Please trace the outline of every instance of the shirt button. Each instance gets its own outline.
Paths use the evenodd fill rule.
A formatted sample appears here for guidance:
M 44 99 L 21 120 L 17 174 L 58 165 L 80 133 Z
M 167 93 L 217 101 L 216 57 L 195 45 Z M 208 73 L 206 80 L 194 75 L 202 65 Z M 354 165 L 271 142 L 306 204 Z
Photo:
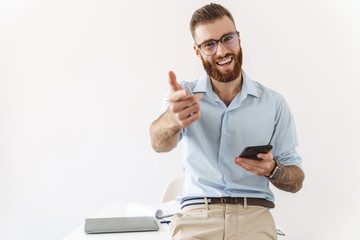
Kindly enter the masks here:
M 222 158 L 225 158 L 225 154 L 224 155 L 223 153 Z
M 226 131 L 224 131 L 224 134 L 228 134 L 228 132 Z

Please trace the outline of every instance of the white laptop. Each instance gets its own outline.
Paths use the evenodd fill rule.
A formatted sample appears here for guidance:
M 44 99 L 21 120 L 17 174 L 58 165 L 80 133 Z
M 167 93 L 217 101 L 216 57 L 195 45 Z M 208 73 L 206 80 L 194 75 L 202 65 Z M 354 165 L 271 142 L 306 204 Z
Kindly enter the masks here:
M 157 222 L 154 217 L 148 216 L 142 216 L 140 217 L 128 217 L 106 218 L 89 218 L 85 220 L 85 227 L 84 231 L 89 234 L 102 233 L 109 233 L 130 232 L 153 231 L 159 231 L 159 226 Z

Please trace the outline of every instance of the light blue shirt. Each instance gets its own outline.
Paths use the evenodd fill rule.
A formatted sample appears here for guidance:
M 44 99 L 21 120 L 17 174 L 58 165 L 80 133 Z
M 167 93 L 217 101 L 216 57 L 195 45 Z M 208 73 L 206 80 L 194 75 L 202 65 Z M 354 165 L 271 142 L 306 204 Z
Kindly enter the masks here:
M 295 149 L 298 144 L 295 126 L 293 117 L 286 102 L 282 96 L 274 91 L 265 87 L 259 83 L 252 80 L 242 71 L 243 79 L 242 90 L 233 100 L 229 106 L 225 105 L 214 92 L 207 74 L 192 82 L 184 82 L 180 84 L 192 94 L 202 93 L 203 97 L 200 101 L 200 108 L 201 118 L 189 127 L 182 130 L 179 140 L 182 140 L 183 147 L 182 158 L 182 166 L 185 176 L 183 195 L 177 199 L 181 201 L 190 198 L 203 197 L 240 197 L 263 198 L 274 202 L 274 196 L 269 187 L 269 180 L 263 176 L 258 176 L 243 169 L 234 163 L 234 159 L 246 146 L 273 144 L 272 152 L 275 160 L 286 166 L 291 165 L 301 166 L 301 159 Z M 166 111 L 168 107 L 168 101 L 166 97 L 163 105 L 162 112 Z

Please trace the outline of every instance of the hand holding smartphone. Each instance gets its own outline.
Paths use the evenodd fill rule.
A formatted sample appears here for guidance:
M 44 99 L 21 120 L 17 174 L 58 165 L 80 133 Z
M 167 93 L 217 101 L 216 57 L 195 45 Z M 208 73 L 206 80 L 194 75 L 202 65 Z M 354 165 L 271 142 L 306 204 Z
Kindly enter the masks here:
M 243 150 L 239 156 L 239 157 L 252 159 L 255 160 L 261 161 L 263 159 L 258 158 L 257 155 L 257 154 L 262 153 L 266 154 L 267 153 L 272 149 L 272 145 L 261 145 L 257 146 L 251 146 L 247 147 Z

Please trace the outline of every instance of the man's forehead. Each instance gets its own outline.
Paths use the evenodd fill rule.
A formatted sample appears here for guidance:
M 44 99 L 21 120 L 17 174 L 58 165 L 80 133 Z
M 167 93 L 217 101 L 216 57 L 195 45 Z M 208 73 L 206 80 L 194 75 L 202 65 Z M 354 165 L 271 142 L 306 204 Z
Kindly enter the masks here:
M 201 23 L 196 25 L 194 33 L 195 33 L 194 37 L 195 43 L 199 44 L 205 41 L 212 39 L 216 40 L 220 38 L 225 34 L 227 33 L 236 31 L 236 28 L 233 22 L 226 16 L 223 17 L 218 19 L 217 19 L 212 22 L 205 23 Z

